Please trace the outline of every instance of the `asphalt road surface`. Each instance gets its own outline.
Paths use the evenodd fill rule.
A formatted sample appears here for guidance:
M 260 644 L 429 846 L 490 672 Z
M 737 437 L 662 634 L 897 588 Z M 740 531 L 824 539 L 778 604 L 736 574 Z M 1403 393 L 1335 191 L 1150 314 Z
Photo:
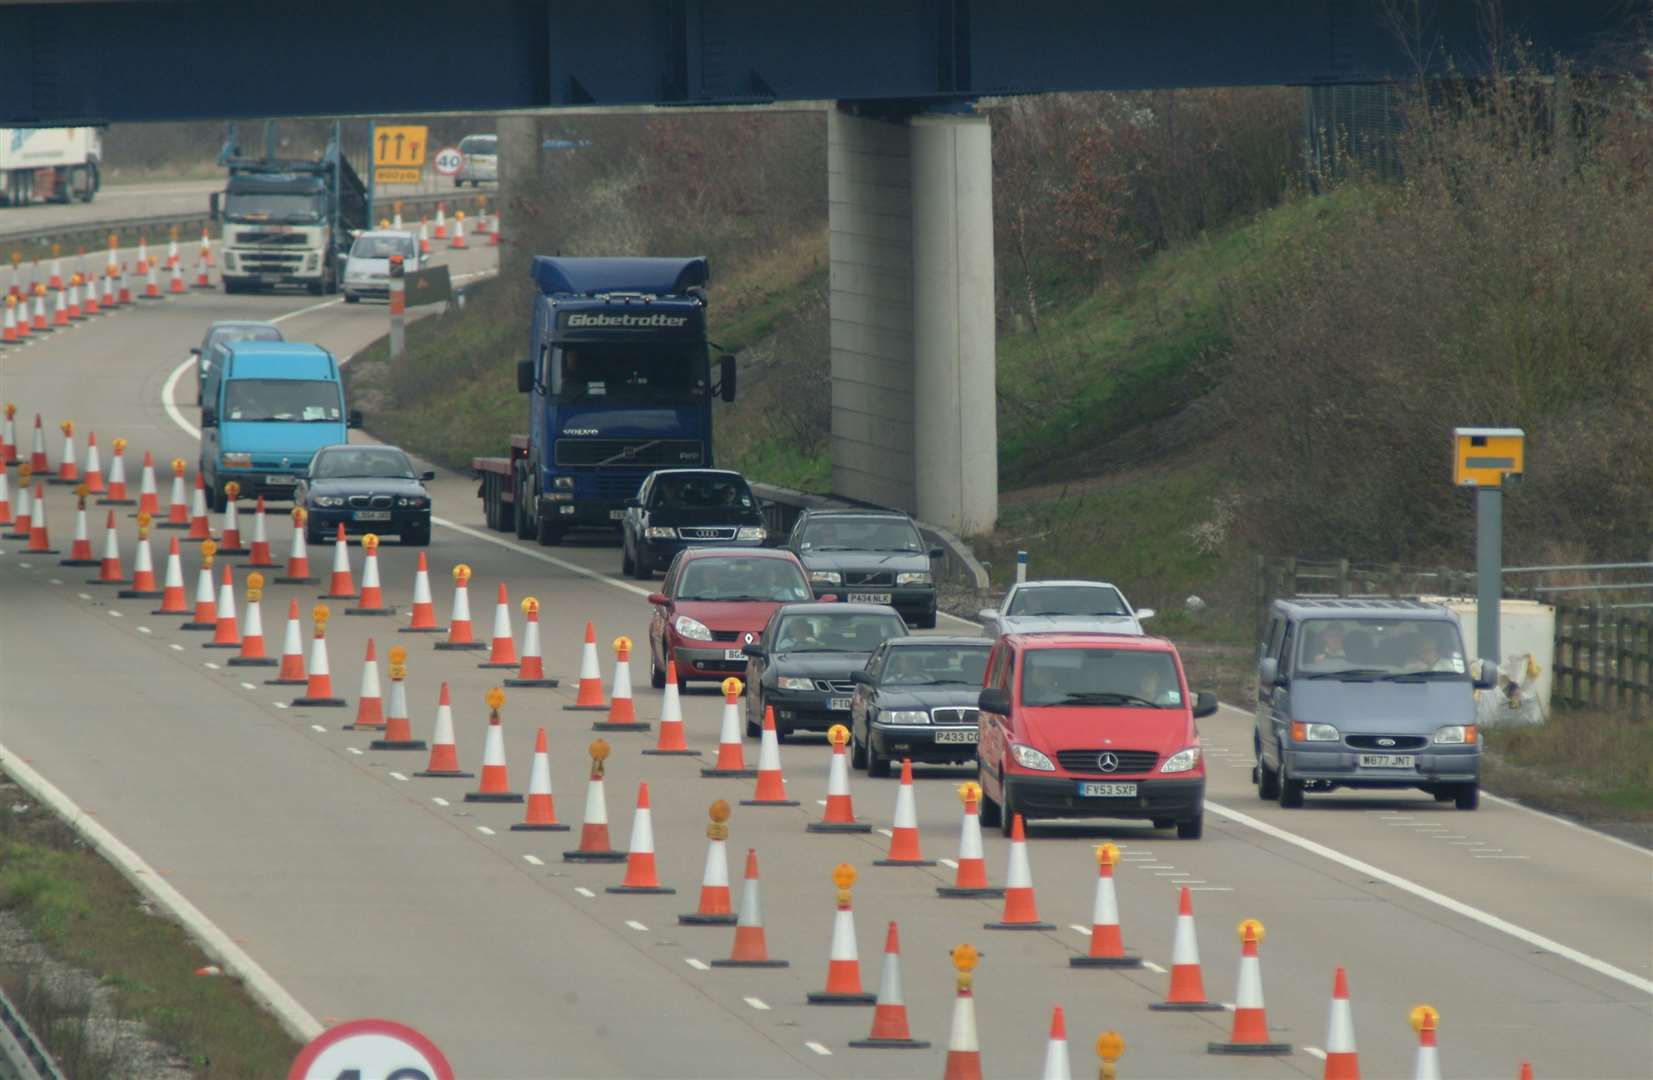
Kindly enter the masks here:
M 1441 1056 L 1447 1076 L 1514 1077 L 1524 1057 L 1541 1077 L 1644 1077 L 1653 1072 L 1653 855 L 1496 799 L 1463 814 L 1419 794 L 1320 797 L 1293 813 L 1258 801 L 1250 785 L 1249 716 L 1228 709 L 1203 723 L 1211 779 L 1205 839 L 1189 843 L 1135 824 L 1048 824 L 1034 828 L 1029 851 L 1045 933 L 989 932 L 1001 902 L 936 899 L 953 870 L 876 868 L 886 837 L 806 834 L 825 797 L 829 750 L 818 738 L 781 747 L 795 809 L 734 807 L 729 848 L 737 895 L 745 848 L 760 852 L 769 949 L 792 966 L 755 972 L 706 967 L 731 949 L 731 930 L 677 926 L 698 897 L 709 802 L 750 796 L 751 781 L 701 779 L 701 759 L 641 756 L 653 735 L 609 735 L 608 807 L 615 847 L 626 846 L 638 782 L 650 783 L 660 876 L 676 896 L 610 896 L 622 867 L 563 863 L 582 821 L 591 715 L 569 711 L 585 620 L 596 622 L 607 682 L 615 635 L 643 639 L 649 612 L 640 585 L 618 579 L 619 551 L 600 541 L 544 549 L 484 529 L 473 481 L 446 473 L 433 487 L 439 521 L 429 553 L 439 621 L 448 618 L 453 565 L 468 563 L 478 635 L 488 636 L 498 582 L 508 583 L 518 634 L 521 596 L 539 597 L 547 667 L 565 686 L 507 691 L 505 737 L 513 789 L 525 790 L 535 726 L 548 728 L 558 815 L 574 833 L 511 833 L 521 807 L 464 803 L 476 781 L 413 778 L 426 756 L 368 751 L 369 735 L 342 731 L 354 709 L 293 708 L 294 689 L 264 685 L 268 670 L 230 668 L 178 619 L 81 583 L 91 575 L 0 541 L 0 740 L 124 840 L 323 1021 L 373 1015 L 399 1019 L 429 1033 L 466 1077 L 921 1077 L 941 1072 L 952 1008 L 951 947 L 969 941 L 985 952 L 976 974 L 976 1008 L 987 1075 L 1038 1076 L 1052 1005 L 1065 1006 L 1076 1074 L 1092 1071 L 1094 1037 L 1112 1027 L 1128 1041 L 1121 1075 L 1137 1077 L 1318 1077 L 1334 967 L 1347 966 L 1365 1076 L 1409 1076 L 1416 1041 L 1406 1015 L 1420 1001 L 1439 1008 Z M 291 295 L 229 298 L 214 290 L 119 312 L 0 355 L 0 398 L 86 432 L 129 438 L 133 490 L 143 452 L 197 459 L 188 349 L 211 318 L 283 315 L 288 334 L 348 355 L 384 332 L 385 308 Z M 474 653 L 436 652 L 429 637 L 402 634 L 416 552 L 387 543 L 379 558 L 395 618 L 333 615 L 327 638 L 337 692 L 354 702 L 366 640 L 407 647 L 414 736 L 428 739 L 439 682 L 451 683 L 461 763 L 480 766 L 488 689 L 499 682 Z M 1206 1042 L 1227 1037 L 1229 1013 L 1150 1013 L 1165 992 L 1178 887 L 1192 888 L 1208 994 L 1233 1001 L 1240 919 L 1263 920 L 1262 974 L 1273 1035 L 1296 1046 L 1290 1057 L 1210 1057 Z M 886 920 L 900 921 L 909 1018 L 927 1052 L 851 1050 L 871 1025 L 871 1009 L 808 1007 L 804 994 L 824 987 L 834 910 L 833 866 L 858 868 L 855 905 L 863 984 L 876 989 Z M 1070 969 L 1067 958 L 1086 949 L 1096 869 L 1092 846 L 1110 838 L 1124 849 L 1117 883 L 1126 942 L 1153 966 L 1126 972 Z M 916 801 L 926 855 L 956 855 L 961 772 L 921 769 Z M 690 745 L 713 754 L 722 699 L 698 687 L 684 701 Z M 278 652 L 289 597 L 308 612 L 321 588 L 271 586 L 262 605 L 268 644 Z M 854 776 L 858 815 L 887 828 L 897 784 Z M 74 515 L 61 487 L 48 493 L 53 540 L 66 551 Z M 641 647 L 632 672 L 640 715 L 658 715 Z M 990 877 L 1003 881 L 1007 844 L 992 832 L 985 841 Z M 279 506 L 268 522 L 277 558 L 288 550 L 289 525 Z M 450 254 L 457 273 L 486 269 L 492 250 Z M 332 545 L 311 551 L 314 572 L 326 579 Z M 185 545 L 185 586 L 192 596 L 198 557 Z M 120 518 L 128 569 L 136 527 Z
M 165 181 L 140 184 L 104 186 L 97 194 L 93 202 L 60 204 L 37 203 L 22 207 L 0 207 L 0 238 L 20 232 L 37 232 L 44 229 L 82 225 L 93 222 L 206 212 L 210 192 L 223 190 L 223 179 Z

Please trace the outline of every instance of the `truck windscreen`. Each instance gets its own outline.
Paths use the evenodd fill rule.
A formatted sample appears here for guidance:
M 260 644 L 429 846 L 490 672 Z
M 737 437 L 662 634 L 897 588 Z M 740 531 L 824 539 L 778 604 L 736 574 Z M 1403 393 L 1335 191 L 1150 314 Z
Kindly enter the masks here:
M 705 399 L 709 391 L 709 363 L 703 346 L 661 346 L 622 343 L 614 344 L 586 344 L 558 349 L 558 360 L 553 373 L 553 398 L 557 403 L 596 402 L 643 405 L 672 405 L 697 403 Z
M 232 188 L 228 193 L 224 213 L 229 220 L 254 222 L 313 223 L 321 221 L 323 215 L 322 199 L 318 194 L 301 192 L 237 191 Z

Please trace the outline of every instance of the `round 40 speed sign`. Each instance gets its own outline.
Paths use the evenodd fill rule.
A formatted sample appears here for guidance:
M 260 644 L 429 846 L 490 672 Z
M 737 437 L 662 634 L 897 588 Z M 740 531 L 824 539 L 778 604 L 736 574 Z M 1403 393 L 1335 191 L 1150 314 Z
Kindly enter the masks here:
M 434 1043 L 417 1031 L 397 1022 L 380 1019 L 362 1019 L 339 1024 L 324 1032 L 305 1046 L 289 1071 L 288 1080 L 454 1080 L 455 1075 L 448 1061 Z
M 463 155 L 459 149 L 451 147 L 447 147 L 438 151 L 434 157 L 433 164 L 436 172 L 443 176 L 451 176 L 458 173 L 463 163 Z

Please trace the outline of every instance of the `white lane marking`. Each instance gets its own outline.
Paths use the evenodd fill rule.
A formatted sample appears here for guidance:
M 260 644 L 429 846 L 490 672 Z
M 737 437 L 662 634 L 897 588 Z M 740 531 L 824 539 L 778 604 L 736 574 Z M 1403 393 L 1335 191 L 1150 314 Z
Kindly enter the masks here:
M 1551 822 L 1627 849 L 1649 859 L 1653 859 L 1653 851 L 1581 824 L 1528 806 L 1516 800 L 1496 795 L 1483 790 L 1479 793 L 1482 799 L 1545 819 Z
M 1304 1052 L 1318 1059 L 1323 1061 L 1327 1059 L 1327 1052 L 1317 1047 L 1311 1046 L 1303 1046 Z
M 1191 885 L 1203 885 L 1207 883 L 1205 879 L 1188 879 L 1183 881 L 1174 883 L 1174 884 Z
M 1069 928 L 1076 932 L 1089 937 L 1093 932 L 1092 928 L 1087 927 L 1077 924 L 1070 924 Z
M 169 643 L 169 648 L 176 651 L 184 651 L 183 646 L 177 643 Z
M 1441 833 L 1430 836 L 1430 839 L 1437 840 L 1443 840 L 1457 841 L 1469 839 L 1465 834 L 1449 834 Z
M 1175 882 L 1167 882 L 1180 887 L 1188 887 L 1190 892 L 1222 891 L 1227 892 L 1235 891 L 1233 887 L 1198 886 L 1200 887 L 1187 886 L 1183 883 Z
M 241 682 L 240 685 L 243 689 L 251 691 L 256 691 L 257 688 L 253 683 Z
M 324 733 L 328 730 L 323 725 L 312 724 L 310 726 L 312 730 L 320 733 Z
M 485 835 L 491 836 L 496 835 L 494 830 L 487 826 L 483 825 L 478 825 L 474 828 L 479 832 Z
M 388 775 L 399 781 L 408 782 L 409 778 L 405 774 L 395 771 L 390 771 Z
M 1505 849 L 1494 847 L 1470 848 L 1470 853 L 1476 855 L 1494 853 L 1501 853 Z
M 1144 959 L 1141 964 L 1149 970 L 1159 974 L 1165 974 L 1167 969 L 1160 965 L 1152 961 Z
M 882 828 L 878 828 L 874 831 L 888 838 L 893 838 L 893 833 L 890 829 Z
M 355 747 L 347 747 L 348 752 L 359 756 L 364 754 L 364 751 Z
M 698 959 L 690 957 L 685 959 L 685 963 L 689 966 L 698 971 L 710 971 L 709 965 Z
M 1172 877 L 1185 879 L 1189 877 L 1189 872 L 1174 870 L 1163 870 L 1161 871 L 1155 871 L 1155 876 L 1160 877 Z
M 152 632 L 150 628 L 146 626 L 139 625 L 136 628 L 138 632 L 145 634 L 151 634 Z
M 27 569 L 32 569 L 33 567 L 32 563 L 23 562 L 19 562 L 18 565 L 20 568 Z
M 92 594 L 88 594 L 81 592 L 83 593 L 77 593 L 77 597 L 82 600 L 89 601 L 93 599 Z
M 538 866 L 544 866 L 543 860 L 532 854 L 524 854 L 523 859 L 531 865 Z
M 937 860 L 943 865 L 951 869 L 958 869 L 958 863 L 954 860 L 946 858 L 942 858 Z
M 587 899 L 595 899 L 595 893 L 589 889 L 582 886 L 576 886 L 575 891 Z
M 437 796 L 433 796 L 432 801 L 439 806 L 446 807 L 451 804 L 443 798 Z
M 285 710 L 291 707 L 289 702 L 275 702 L 274 705 L 277 709 Z
M 123 618 L 125 615 L 121 612 L 110 608 L 107 613 L 112 617 Z
M 1137 868 L 1148 870 L 1173 870 L 1176 868 L 1171 864 L 1137 864 Z
M 1453 842 L 1453 846 L 1466 846 L 1470 847 L 1481 846 L 1483 842 L 1472 839 L 1466 839 Z
M 1472 855 L 1476 859 L 1499 860 L 1528 860 L 1532 857 L 1528 855 L 1494 854 Z
M 634 930 L 640 932 L 648 932 L 648 926 L 636 920 L 626 920 L 625 925 Z
M 763 1011 L 769 1011 L 771 1007 L 761 999 L 756 997 L 746 997 L 742 999 L 751 1007 L 756 1010 Z
M 814 801 L 816 801 L 817 805 L 823 806 L 827 806 L 827 800 L 823 799 L 818 799 Z
M 203 664 L 206 668 L 213 670 L 221 670 L 218 664 L 208 661 L 204 661 Z
M 1384 869 L 1235 810 L 1208 800 L 1205 806 L 1229 820 L 1378 880 L 1537 948 L 1554 954 L 1647 994 L 1653 995 L 1653 981 L 1530 930 Z
M 56 585 L 62 585 L 63 581 L 59 579 L 53 578 L 49 578 L 49 583 Z
M 466 536 L 557 567 L 584 578 L 605 584 L 637 596 L 645 597 L 650 594 L 650 590 L 610 577 L 602 572 L 517 544 L 444 518 L 432 516 L 433 523 Z
M 823 1056 L 832 1056 L 832 1051 L 821 1043 L 814 1041 L 806 1041 L 805 1046 L 817 1054 Z

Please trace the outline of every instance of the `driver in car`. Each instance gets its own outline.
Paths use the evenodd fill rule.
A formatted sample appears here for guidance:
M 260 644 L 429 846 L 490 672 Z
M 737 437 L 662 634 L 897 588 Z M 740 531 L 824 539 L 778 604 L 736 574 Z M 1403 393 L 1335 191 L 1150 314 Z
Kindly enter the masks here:
M 1157 706 L 1168 706 L 1180 704 L 1180 691 L 1166 685 L 1161 669 L 1157 666 L 1151 666 L 1143 669 L 1138 678 L 1136 696 Z

